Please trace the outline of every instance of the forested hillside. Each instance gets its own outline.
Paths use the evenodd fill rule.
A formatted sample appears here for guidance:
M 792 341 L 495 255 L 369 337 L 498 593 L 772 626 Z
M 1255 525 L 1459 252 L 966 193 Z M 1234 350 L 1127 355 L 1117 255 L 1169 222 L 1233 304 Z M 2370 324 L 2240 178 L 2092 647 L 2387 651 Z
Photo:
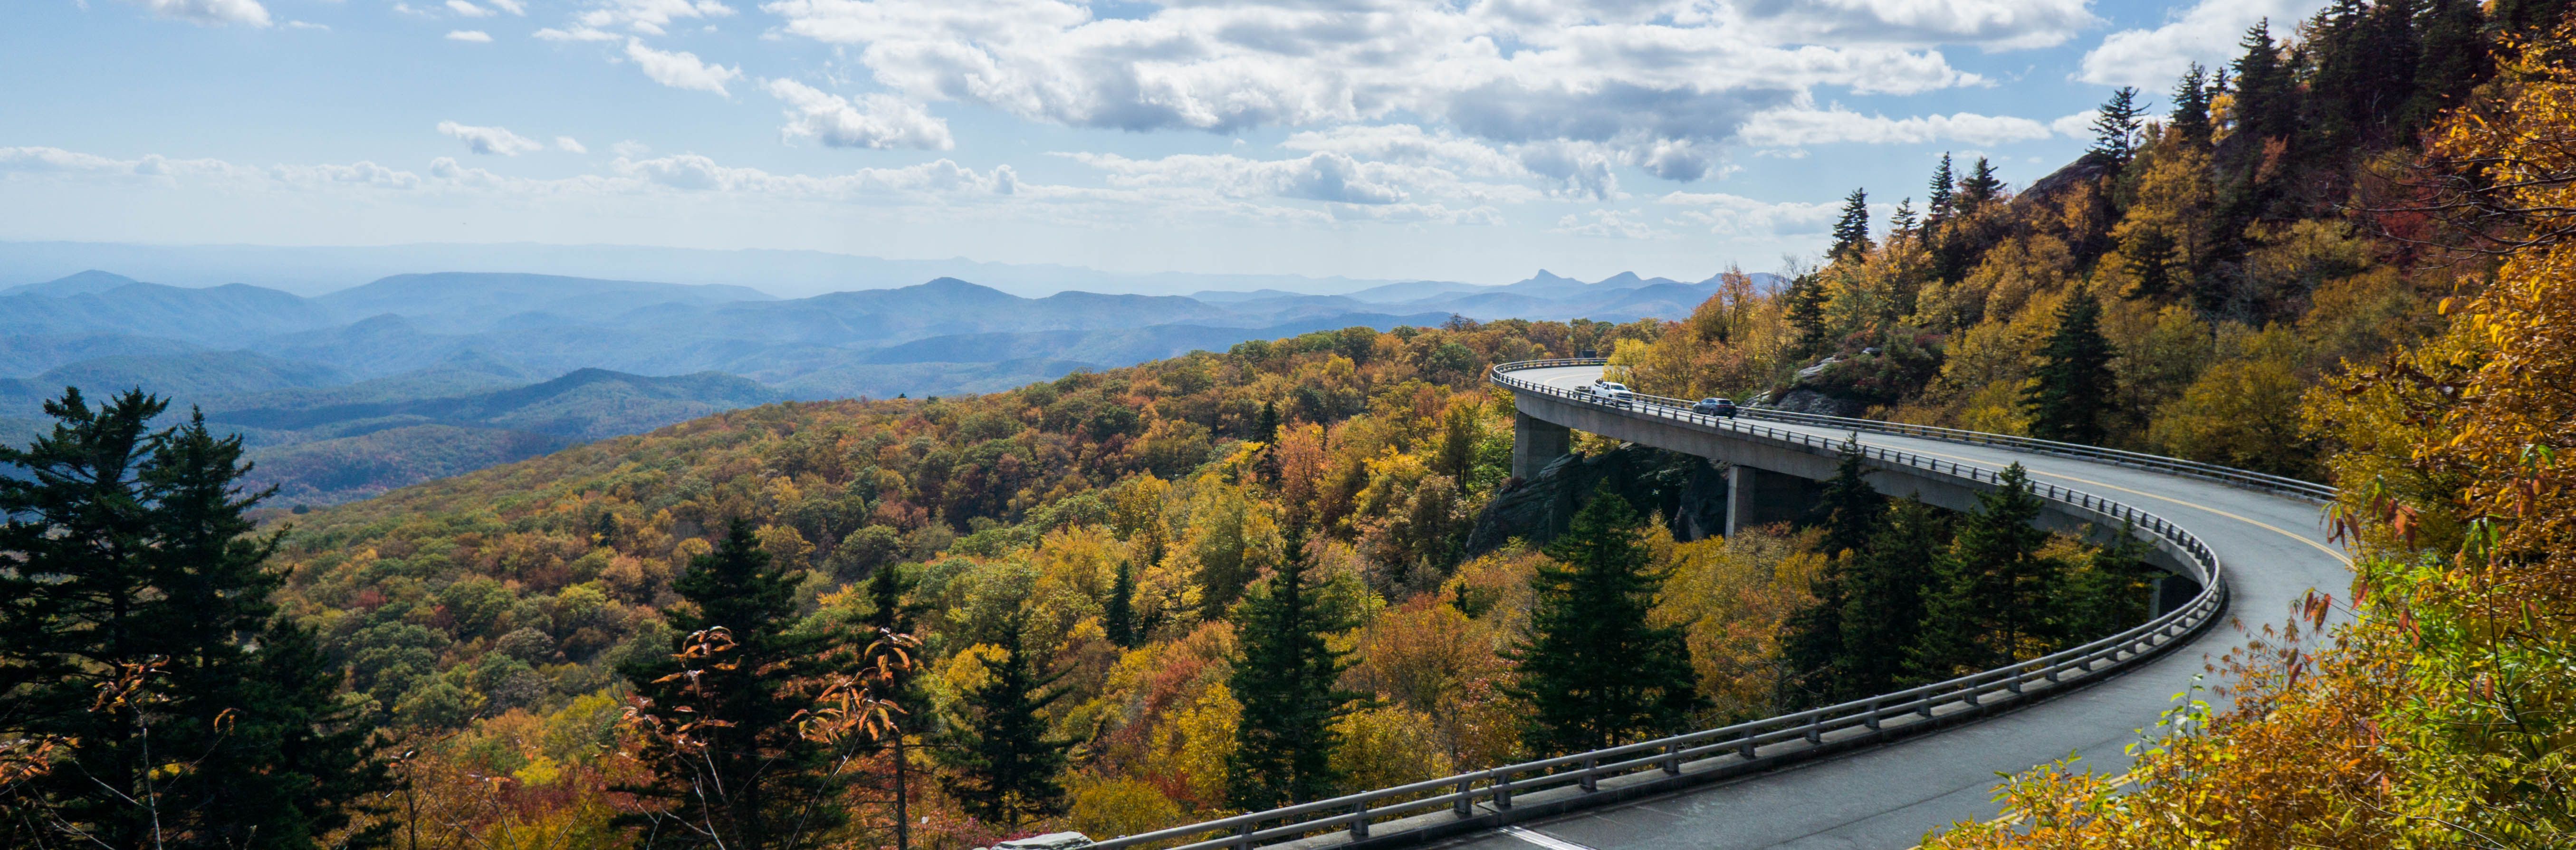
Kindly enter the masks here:
M 2001 490 L 1964 515 L 1878 498 L 1853 458 L 1799 522 L 1703 539 L 1666 521 L 1696 462 L 1578 437 L 1579 455 L 1532 482 L 1510 478 L 1511 408 L 1482 378 L 1492 363 L 1604 350 L 1639 387 L 2126 446 L 2335 481 L 2346 493 L 2327 520 L 2363 553 L 2355 589 L 2320 588 L 2306 612 L 2236 611 L 2255 640 L 2218 665 L 2233 708 L 2179 707 L 2122 778 L 2058 764 L 2004 785 L 2012 817 L 1937 838 L 1950 847 L 2559 847 L 2576 831 L 2566 647 L 2576 629 L 2568 475 L 2576 380 L 2576 28 L 2547 29 L 2563 3 L 2340 3 L 2297 28 L 2256 28 L 2228 68 L 2194 70 L 2153 115 L 2127 90 L 2104 106 L 2096 151 L 2016 193 L 1988 162 L 1947 163 L 1882 234 L 1856 191 L 1832 254 L 1778 291 L 1730 273 L 1686 321 L 1489 322 L 1322 331 L 965 397 L 767 404 L 434 482 L 252 528 L 238 484 L 242 447 L 198 426 L 150 432 L 148 401 L 54 406 L 55 430 L 0 459 L 32 474 L 0 479 L 0 548 L 35 566 L 0 570 L 0 725 L 0 842 L 69 847 L 82 828 L 123 841 L 160 829 L 210 845 L 253 823 L 280 842 L 405 846 L 965 847 L 1052 828 L 1123 834 L 1833 701 L 2043 654 L 2144 616 L 2137 556 L 2033 532 L 2029 496 Z M 1487 535 L 1518 539 L 1469 557 L 1469 533 L 1500 498 L 1581 480 L 1580 510 Z M 2360 615 L 2314 654 L 2278 638 L 2318 628 L 2338 605 Z

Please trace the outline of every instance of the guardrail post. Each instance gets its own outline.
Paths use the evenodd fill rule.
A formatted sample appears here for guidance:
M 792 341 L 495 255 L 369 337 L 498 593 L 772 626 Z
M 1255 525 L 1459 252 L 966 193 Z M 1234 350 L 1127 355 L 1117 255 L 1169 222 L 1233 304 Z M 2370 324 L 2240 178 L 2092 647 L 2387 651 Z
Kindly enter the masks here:
M 1679 754 L 1684 748 L 1683 744 L 1677 742 L 1666 747 L 1667 757 L 1662 766 L 1665 773 L 1669 775 L 1678 775 L 1682 772 L 1681 767 L 1681 760 Z
M 1812 746 L 1821 744 L 1821 728 L 1823 716 L 1820 714 L 1811 719 L 1805 731 L 1805 739 Z
M 1462 819 L 1472 816 L 1473 810 L 1473 778 L 1461 780 L 1458 786 L 1457 797 L 1453 805 L 1454 814 Z
M 1497 810 L 1509 810 L 1512 806 L 1510 782 L 1507 774 L 1497 774 L 1491 785 L 1494 800 Z
M 1865 726 L 1875 732 L 1881 728 L 1880 713 L 1880 700 L 1872 699 L 1867 703 L 1864 719 Z
M 1251 844 L 1250 835 L 1253 830 L 1253 823 L 1248 821 L 1236 826 L 1233 845 L 1234 850 L 1250 850 Z
M 1351 837 L 1355 839 L 1363 839 L 1369 837 L 1368 810 L 1367 800 L 1364 798 L 1353 803 L 1353 819 L 1350 824 L 1348 831 Z
M 1597 775 L 1593 772 L 1599 760 L 1594 756 L 1586 756 L 1582 763 L 1582 772 L 1580 783 L 1583 791 L 1589 793 L 1597 791 Z
M 1743 759 L 1751 760 L 1756 758 L 1757 749 L 1753 734 L 1749 733 L 1738 742 L 1738 753 Z

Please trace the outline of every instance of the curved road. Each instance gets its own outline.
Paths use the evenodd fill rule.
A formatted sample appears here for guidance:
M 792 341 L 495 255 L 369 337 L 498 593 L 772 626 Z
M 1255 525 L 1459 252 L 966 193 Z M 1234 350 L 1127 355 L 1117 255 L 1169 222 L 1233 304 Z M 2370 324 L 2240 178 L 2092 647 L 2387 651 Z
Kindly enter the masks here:
M 2201 538 L 2219 554 L 2232 597 L 2227 622 L 2136 670 L 2028 707 L 1946 731 L 1729 782 L 1442 842 L 1431 846 L 1485 850 L 1625 850 L 1718 850 L 1722 848 L 1905 848 L 1954 821 L 1995 817 L 2000 808 L 1989 798 L 1999 772 L 2015 772 L 2076 753 L 2080 767 L 2111 775 L 2128 770 L 2124 751 L 2217 656 L 2246 641 L 2246 629 L 2287 622 L 2311 588 L 2343 596 L 2351 583 L 2347 557 L 2325 538 L 2320 505 L 2206 481 L 2081 460 L 1860 431 L 1859 442 L 1999 469 L 2018 460 L 2037 478 L 2155 512 Z M 1600 366 L 1521 370 L 1513 376 L 1568 389 L 1594 381 Z M 1758 419 L 1764 426 L 1841 437 L 1850 432 Z M 1640 406 L 1633 415 L 1656 416 L 1658 408 Z

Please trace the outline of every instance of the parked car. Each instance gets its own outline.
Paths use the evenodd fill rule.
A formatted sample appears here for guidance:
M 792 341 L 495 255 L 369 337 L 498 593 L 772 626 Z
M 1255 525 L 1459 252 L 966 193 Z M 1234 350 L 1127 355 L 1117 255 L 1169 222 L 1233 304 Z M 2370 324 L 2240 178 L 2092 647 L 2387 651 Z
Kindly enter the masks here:
M 1701 399 L 1691 407 L 1692 412 L 1726 418 L 1732 418 L 1736 415 L 1737 407 L 1730 399 L 1724 398 L 1713 397 Z

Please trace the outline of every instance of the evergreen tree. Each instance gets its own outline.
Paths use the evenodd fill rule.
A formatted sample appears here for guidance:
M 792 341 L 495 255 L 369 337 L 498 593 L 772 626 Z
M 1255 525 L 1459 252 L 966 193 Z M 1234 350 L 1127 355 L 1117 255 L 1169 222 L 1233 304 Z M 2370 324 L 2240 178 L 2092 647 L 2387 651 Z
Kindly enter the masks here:
M 1972 212 L 1980 209 L 1986 204 L 1999 198 L 2003 191 L 2003 184 L 1986 158 L 1979 157 L 1970 175 L 1960 183 L 1955 204 L 1960 212 Z
M 2135 536 L 2134 525 L 2125 524 L 2117 541 L 2109 546 L 2089 546 L 2081 564 L 2069 570 L 2053 609 L 2059 613 L 2059 630 L 2070 643 L 2102 638 L 2147 621 L 2149 617 L 2152 581 L 2157 571 L 2144 562 L 2150 546 Z
M 2022 402 L 2032 417 L 2031 434 L 2042 439 L 2098 445 L 2106 436 L 2105 419 L 2116 399 L 2117 382 L 2109 366 L 2117 352 L 2100 331 L 2100 303 L 2089 293 L 2078 293 L 2069 297 L 2056 314 L 2058 327 L 2039 352 L 2041 361 L 2034 370 L 2033 382 L 2024 389 Z
M 2115 167 L 2127 164 L 2134 156 L 2140 140 L 2143 107 L 2136 102 L 2137 90 L 2133 87 L 2123 86 L 2116 90 L 2100 108 L 2092 126 L 2096 139 L 2088 153 L 2105 158 Z
M 1534 754 L 1558 754 L 1603 748 L 1624 741 L 1675 733 L 1703 703 L 1680 629 L 1651 626 L 1648 620 L 1662 577 L 1650 569 L 1649 554 L 1637 536 L 1640 518 L 1605 482 L 1545 551 L 1554 561 L 1540 566 L 1532 582 L 1538 598 L 1530 616 L 1530 635 L 1508 653 L 1519 667 L 1519 679 L 1507 692 L 1530 707 L 1523 740 Z
M 2191 145 L 2208 145 L 2213 137 L 2210 111 L 2212 92 L 2207 70 L 2195 61 L 2190 66 L 2177 85 L 2169 118 L 2169 124 L 2181 140 Z
M 947 782 L 948 791 L 971 814 L 983 820 L 1014 827 L 1064 812 L 1066 800 L 1061 780 L 1073 742 L 1053 737 L 1041 712 L 1066 693 L 1052 685 L 1064 674 L 1041 675 L 1023 643 L 1027 614 L 1017 610 L 1006 619 L 997 646 L 1005 657 L 987 668 L 988 679 L 962 696 L 964 715 L 957 719 L 954 745 L 944 756 L 958 771 Z
M 1228 685 L 1243 708 L 1236 732 L 1237 748 L 1228 761 L 1228 803 L 1241 810 L 1255 811 L 1332 796 L 1340 778 L 1329 762 L 1340 742 L 1334 726 L 1361 695 L 1339 689 L 1335 683 L 1349 664 L 1346 651 L 1329 647 L 1326 636 L 1357 625 L 1318 606 L 1302 536 L 1292 536 L 1283 562 L 1259 592 L 1246 599 L 1239 610 L 1239 650 Z
M 2487 22 L 2480 4 L 2471 0 L 2431 0 L 2422 13 L 2421 48 L 2422 63 L 2417 73 L 2418 84 L 2414 99 L 2405 106 L 2401 125 L 2410 132 L 2430 125 L 2441 111 L 2465 101 L 2472 90 L 2490 76 L 2495 68 L 2484 32 Z
M 1798 357 L 1812 356 L 1825 350 L 1828 345 L 1824 311 L 1826 299 L 1823 282 L 1817 274 L 1811 272 L 1794 278 L 1783 294 L 1785 302 L 1785 317 L 1792 334 L 1792 345 Z
M 1839 619 L 1842 654 L 1834 665 L 1837 675 L 1829 701 L 1854 699 L 1895 689 L 1905 674 L 1908 649 L 1916 645 L 1924 614 L 1923 591 L 1934 582 L 1947 540 L 1947 523 L 1940 511 L 1910 497 L 1891 506 L 1867 546 L 1840 571 L 1840 588 L 1843 607 Z
M 647 742 L 639 755 L 656 773 L 653 785 L 621 789 L 668 805 L 660 815 L 632 815 L 624 820 L 643 824 L 642 842 L 653 847 L 784 848 L 803 834 L 831 829 L 847 819 L 842 808 L 825 804 L 845 782 L 831 767 L 829 747 L 800 735 L 796 716 L 813 705 L 797 681 L 831 672 L 838 634 L 797 630 L 797 588 L 805 573 L 780 569 L 759 546 L 749 523 L 737 517 L 711 552 L 694 558 L 672 588 L 688 605 L 672 609 L 667 617 L 679 634 L 673 653 L 629 661 L 619 669 L 649 706 L 645 711 L 674 724 L 699 721 L 693 734 L 704 748 L 689 748 L 661 738 Z M 693 637 L 721 627 L 731 641 L 701 645 L 711 650 L 692 658 L 675 657 L 692 646 Z
M 1864 478 L 1870 470 L 1854 435 L 1849 436 L 1840 450 L 1836 476 L 1826 483 L 1815 513 L 1825 531 L 1816 548 L 1821 555 L 1838 558 L 1848 551 L 1863 549 L 1874 535 L 1885 511 L 1885 499 Z
M 1133 649 L 1140 645 L 1142 638 L 1134 606 L 1136 585 L 1133 565 L 1123 558 L 1118 565 L 1110 596 L 1104 606 L 1103 625 L 1109 641 L 1122 648 Z
M 1823 531 L 1816 550 L 1829 559 L 1809 587 L 1816 601 L 1791 616 L 1783 625 L 1780 641 L 1782 662 L 1789 674 L 1783 677 L 1780 697 L 1785 704 L 1802 707 L 1830 703 L 1840 693 L 1841 661 L 1845 656 L 1846 577 L 1850 565 L 1873 538 L 1885 512 L 1884 498 L 1864 478 L 1869 470 L 1854 435 L 1843 445 L 1836 476 L 1828 481 L 1815 511 Z
M 1924 624 L 1907 662 L 1914 681 L 1938 681 L 2039 654 L 2050 635 L 2047 604 L 2055 598 L 2062 566 L 2039 555 L 2049 536 L 2032 525 L 2044 505 L 2028 488 L 2027 473 L 2017 462 L 2002 472 L 1997 489 L 1979 495 L 1979 507 L 1961 526 L 1948 554 L 1937 562 L 1939 575 L 1924 597 Z
M 1281 422 L 1275 400 L 1266 400 L 1261 408 L 1251 440 L 1268 445 L 1276 442 Z
M 1898 236 L 1911 237 L 1918 234 L 1920 223 L 1919 216 L 1911 206 L 1911 198 L 1907 197 L 1900 202 L 1891 215 L 1891 239 Z
M 2571 13 L 2576 13 L 2576 0 L 2494 0 L 2493 13 L 2495 25 L 2504 33 L 2527 38 L 2541 36 L 2568 19 Z
M 1930 223 L 1935 224 L 1945 220 L 1956 211 L 1955 178 L 1951 154 L 1945 151 L 1930 184 L 1930 190 L 1927 200 Z
M 0 825 L 0 843 L 50 846 L 311 848 L 386 784 L 384 768 L 368 756 L 371 734 L 354 724 L 335 696 L 340 674 L 316 649 L 311 635 L 278 617 L 269 597 L 282 578 L 266 566 L 278 538 L 257 536 L 244 514 L 269 493 L 243 493 L 240 440 L 213 436 L 198 416 L 176 430 L 149 427 L 167 403 L 134 390 L 93 409 L 76 389 L 43 407 L 56 425 L 26 448 L 0 447 L 0 524 L 0 551 L 12 553 L 14 569 L 0 570 L 0 735 L 71 739 L 74 743 L 50 772 L 25 782 L 18 793 L 44 817 Z M 343 838 L 356 846 L 381 843 L 382 829 Z
M 2229 113 L 2238 134 L 2250 139 L 2263 139 L 2287 135 L 2297 120 L 2291 69 L 2281 58 L 2279 46 L 2271 39 L 2266 18 L 2250 28 L 2240 43 L 2245 52 L 2235 63 L 2235 97 Z
M 1833 260 L 1856 262 L 1873 247 L 1870 235 L 1870 219 L 1865 190 L 1856 188 L 1847 198 L 1839 219 L 1833 230 L 1834 243 L 1828 255 Z

